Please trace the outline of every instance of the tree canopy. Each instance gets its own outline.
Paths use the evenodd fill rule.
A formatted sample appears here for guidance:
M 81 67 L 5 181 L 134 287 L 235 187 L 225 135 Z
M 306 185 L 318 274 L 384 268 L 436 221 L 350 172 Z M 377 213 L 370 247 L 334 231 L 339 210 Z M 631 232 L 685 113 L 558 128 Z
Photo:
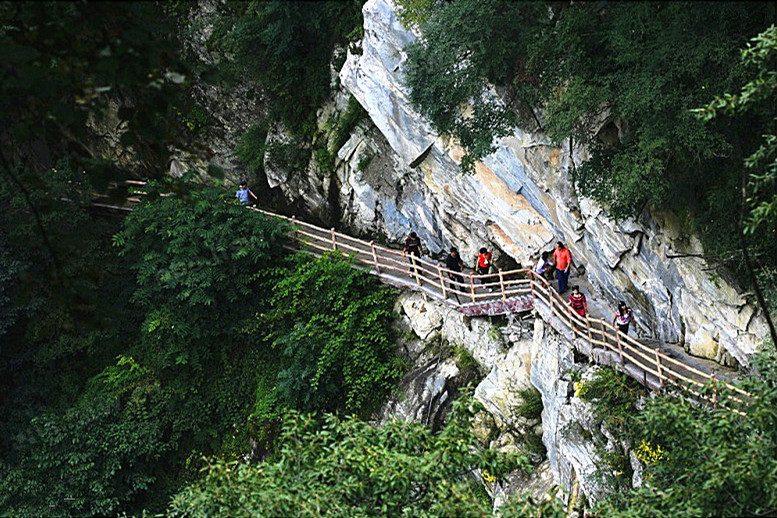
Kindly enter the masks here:
M 524 3 L 496 1 L 419 2 L 399 1 L 400 8 L 420 30 L 423 37 L 409 47 L 406 80 L 411 90 L 411 101 L 439 130 L 455 137 L 469 152 L 462 164 L 465 169 L 493 150 L 494 138 L 510 133 L 517 123 L 547 133 L 556 144 L 569 140 L 570 146 L 586 145 L 592 157 L 572 172 L 578 191 L 603 203 L 615 218 L 637 216 L 646 208 L 676 210 L 689 231 L 700 231 L 710 258 L 742 272 L 736 228 L 740 204 L 738 196 L 743 160 L 760 148 L 762 134 L 773 134 L 773 110 L 737 110 L 737 117 L 703 123 L 692 111 L 708 104 L 714 94 L 734 91 L 752 79 L 750 91 L 771 106 L 776 102 L 769 88 L 774 65 L 764 45 L 741 62 L 738 54 L 747 41 L 767 29 L 776 17 L 773 3 L 757 2 Z M 763 265 L 774 265 L 774 256 L 756 240 L 748 239 Z M 758 205 L 754 217 L 771 205 Z M 763 56 L 760 72 L 755 56 Z

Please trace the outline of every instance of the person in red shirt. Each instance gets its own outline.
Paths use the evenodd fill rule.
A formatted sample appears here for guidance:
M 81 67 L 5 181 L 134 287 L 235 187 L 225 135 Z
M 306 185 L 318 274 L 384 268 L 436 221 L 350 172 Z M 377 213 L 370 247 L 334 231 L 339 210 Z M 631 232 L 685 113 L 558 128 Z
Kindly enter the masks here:
M 479 251 L 480 252 L 477 258 L 476 266 L 476 270 L 479 275 L 487 275 L 490 269 L 492 257 L 492 253 L 488 251 L 485 247 L 481 247 Z M 487 282 L 483 279 L 479 279 L 481 284 L 485 284 Z M 493 291 L 493 288 L 490 288 L 490 291 Z
M 567 286 L 569 275 L 569 271 L 572 261 L 570 252 L 561 241 L 558 241 L 553 255 L 556 271 L 556 275 L 558 282 L 558 292 L 562 294 L 567 291 Z
M 569 299 L 569 303 L 573 310 L 581 316 L 586 316 L 587 310 L 587 303 L 586 298 L 584 294 L 580 293 L 578 285 L 572 288 L 572 293 Z

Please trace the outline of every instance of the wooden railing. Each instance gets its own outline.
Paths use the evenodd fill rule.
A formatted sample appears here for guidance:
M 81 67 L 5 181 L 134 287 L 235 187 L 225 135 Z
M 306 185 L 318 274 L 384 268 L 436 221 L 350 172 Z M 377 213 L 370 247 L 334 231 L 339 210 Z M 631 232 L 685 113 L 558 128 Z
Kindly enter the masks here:
M 569 329 L 577 339 L 588 345 L 588 354 L 595 360 L 594 349 L 607 351 L 615 358 L 612 364 L 649 388 L 676 387 L 688 392 L 697 398 L 742 413 L 739 409 L 751 397 L 749 393 L 727 382 L 622 333 L 607 320 L 579 316 L 551 285 L 547 280 L 530 269 L 525 268 L 483 275 L 452 271 L 440 265 L 412 255 L 405 255 L 400 251 L 362 240 L 338 232 L 333 228 L 328 230 L 302 221 L 255 208 L 251 209 L 267 215 L 287 220 L 292 224 L 294 238 L 302 250 L 318 256 L 333 250 L 354 258 L 355 265 L 386 280 L 420 290 L 461 310 L 473 305 L 530 295 L 534 303 L 542 303 L 549 312 L 548 322 L 553 325 L 554 318 Z M 724 400 L 718 393 L 718 389 L 725 387 L 727 395 Z M 711 394 L 703 389 L 711 380 L 713 389 Z

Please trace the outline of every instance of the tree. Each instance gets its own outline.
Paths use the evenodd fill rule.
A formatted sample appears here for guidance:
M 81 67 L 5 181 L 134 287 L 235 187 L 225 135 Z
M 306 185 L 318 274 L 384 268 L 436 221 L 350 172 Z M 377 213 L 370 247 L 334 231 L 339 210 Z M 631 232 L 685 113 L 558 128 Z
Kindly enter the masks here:
M 219 65 L 245 75 L 270 94 L 273 105 L 271 118 L 278 118 L 296 133 L 312 136 L 315 111 L 330 94 L 330 63 L 335 46 L 346 43 L 348 34 L 361 24 L 361 7 L 363 0 L 317 2 L 303 1 L 261 1 L 228 3 L 221 10 L 208 44 L 230 58 Z
M 405 79 L 411 90 L 410 99 L 416 109 L 431 120 L 439 131 L 451 134 L 458 139 L 468 153 L 462 164 L 463 170 L 471 171 L 475 161 L 492 152 L 494 139 L 510 133 L 516 120 L 510 106 L 505 106 L 495 94 L 485 91 L 488 83 L 500 85 L 509 84 L 515 74 L 518 55 L 536 33 L 536 24 L 542 23 L 543 3 L 517 3 L 494 0 L 483 2 L 464 0 L 431 7 L 404 3 L 411 14 L 419 6 L 424 37 L 407 46 L 408 56 Z M 471 104 L 471 113 L 465 113 L 462 107 Z
M 460 400 L 454 406 L 452 417 L 438 436 L 419 423 L 390 422 L 379 428 L 352 417 L 341 419 L 328 414 L 319 420 L 310 415 L 291 413 L 285 414 L 277 455 L 257 465 L 210 460 L 201 481 L 186 488 L 173 498 L 169 511 L 172 516 L 201 517 L 219 515 L 241 517 L 255 516 L 278 517 L 294 516 L 316 518 L 326 517 L 407 516 L 427 517 L 491 516 L 491 502 L 473 474 L 478 472 L 500 477 L 510 469 L 529 466 L 527 459 L 500 454 L 481 447 L 471 430 L 472 411 Z
M 283 355 L 277 379 L 277 386 L 283 398 L 291 408 L 307 411 L 343 411 L 367 417 L 380 405 L 402 375 L 403 365 L 395 353 L 395 337 L 392 329 L 394 294 L 374 278 L 352 267 L 353 263 L 336 253 L 314 260 L 301 253 L 291 259 L 284 269 L 275 274 L 277 279 L 268 311 L 260 324 L 268 330 L 268 338 L 274 348 Z
M 777 511 L 777 365 L 770 350 L 754 360 L 758 373 L 740 385 L 754 396 L 740 415 L 725 408 L 711 408 L 686 399 L 664 395 L 646 400 L 645 408 L 633 417 L 630 424 L 635 454 L 645 463 L 644 484 L 631 492 L 616 494 L 597 509 L 597 515 L 621 517 L 658 516 L 773 516 Z
M 750 176 L 742 175 L 741 198 L 741 212 L 739 220 L 740 243 L 748 272 L 760 306 L 769 326 L 772 342 L 777 345 L 777 331 L 770 315 L 771 309 L 761 290 L 745 236 L 757 237 L 760 245 L 772 253 L 777 247 L 777 131 L 774 126 L 777 119 L 772 111 L 777 101 L 777 27 L 773 24 L 769 29 L 753 38 L 747 48 L 742 50 L 741 58 L 743 63 L 756 69 L 758 75 L 743 86 L 739 94 L 718 96 L 704 108 L 692 110 L 700 119 L 708 121 L 722 115 L 735 116 L 754 111 L 761 111 L 764 131 L 772 131 L 762 135 L 762 143 L 752 154 L 744 159 L 744 167 L 750 171 Z M 767 263 L 757 265 L 761 271 L 770 270 L 770 276 L 774 276 L 777 265 Z M 773 303 L 777 303 L 777 295 L 772 288 Z

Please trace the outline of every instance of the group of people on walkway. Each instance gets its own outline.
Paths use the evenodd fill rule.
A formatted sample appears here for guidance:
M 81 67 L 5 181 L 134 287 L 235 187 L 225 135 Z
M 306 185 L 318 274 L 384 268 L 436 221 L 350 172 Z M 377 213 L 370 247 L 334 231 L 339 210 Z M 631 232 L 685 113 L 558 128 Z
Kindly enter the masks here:
M 542 252 L 533 270 L 550 282 L 555 275 L 558 286 L 558 294 L 564 294 L 568 289 L 568 282 L 573 260 L 569 250 L 562 241 L 558 241 L 552 254 L 546 251 Z M 457 291 L 462 291 L 464 283 L 463 271 L 464 263 L 456 247 L 452 247 L 444 260 L 451 282 L 452 294 L 458 299 Z M 403 252 L 403 256 L 409 257 L 412 264 L 409 277 L 419 274 L 419 269 L 414 260 L 422 258 L 422 243 L 417 233 L 411 231 L 405 241 Z M 624 302 L 620 300 L 612 322 L 620 332 L 627 334 L 630 326 L 634 319 L 632 310 Z M 588 312 L 588 305 L 585 295 L 580 291 L 579 286 L 573 286 L 568 302 L 571 307 L 578 315 L 585 317 Z M 480 276 L 489 274 L 492 264 L 492 254 L 486 247 L 480 247 L 473 269 Z M 235 197 L 241 204 L 246 205 L 258 200 L 257 196 L 252 192 L 244 179 L 236 192 Z M 480 278 L 480 284 L 486 284 L 485 279 Z M 494 291 L 493 287 L 488 290 Z
M 549 281 L 553 279 L 554 273 L 558 284 L 558 293 L 563 294 L 569 289 L 568 282 L 571 268 L 573 264 L 571 253 L 562 241 L 558 241 L 552 255 L 548 251 L 542 252 L 533 271 Z M 449 277 L 453 282 L 451 286 L 453 295 L 458 299 L 457 291 L 461 291 L 464 283 L 463 271 L 464 263 L 456 247 L 452 247 L 444 260 Z M 634 319 L 632 310 L 621 300 L 617 307 L 612 323 L 622 334 L 627 334 L 630 326 Z M 585 317 L 588 313 L 587 299 L 578 286 L 572 286 L 568 304 L 578 315 Z M 482 246 L 479 250 L 473 269 L 480 275 L 488 275 L 492 264 L 492 253 Z M 403 256 L 411 256 L 420 259 L 422 255 L 422 249 L 421 240 L 415 232 L 410 232 L 403 250 Z M 414 263 L 412 270 L 411 277 L 418 271 Z M 479 283 L 484 284 L 485 280 L 481 278 Z

